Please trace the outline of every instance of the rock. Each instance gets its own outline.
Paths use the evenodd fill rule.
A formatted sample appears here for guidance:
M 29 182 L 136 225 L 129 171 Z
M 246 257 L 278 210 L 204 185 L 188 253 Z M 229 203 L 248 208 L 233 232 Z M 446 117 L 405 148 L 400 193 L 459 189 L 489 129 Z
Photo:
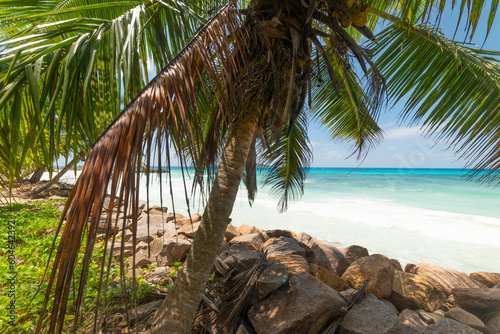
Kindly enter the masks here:
M 262 249 L 264 244 L 268 239 L 268 238 L 267 234 L 259 232 L 255 233 L 243 235 L 233 238 L 229 243 L 230 245 L 237 244 L 241 245 L 245 247 L 250 250 L 255 250 Z
M 405 309 L 400 313 L 399 318 L 402 323 L 417 328 L 419 328 L 427 326 L 427 323 L 424 322 L 418 313 L 414 311 L 409 309 Z
M 155 205 L 151 207 L 147 207 L 146 203 L 142 209 L 145 213 L 149 213 L 151 215 L 166 215 L 168 211 L 168 208 L 166 207 L 159 206 Z
M 423 334 L 479 334 L 482 333 L 472 328 L 462 324 L 454 320 L 446 318 L 441 318 L 443 319 L 438 320 L 435 324 L 427 326 L 421 329 L 420 333 Z
M 464 310 L 459 307 L 455 307 L 445 313 L 445 317 L 452 319 L 486 334 L 488 334 L 488 330 L 486 326 L 479 318 L 472 314 Z
M 310 273 L 309 263 L 301 255 L 291 254 L 286 255 L 276 256 L 269 256 L 269 260 L 285 265 L 287 269 L 291 275 L 296 275 L 300 273 L 305 272 Z
M 148 248 L 148 243 L 144 242 L 145 241 L 141 241 L 136 245 L 135 250 L 136 252 L 142 250 L 147 250 Z
M 445 312 L 455 307 L 455 300 L 453 295 L 450 295 L 447 299 L 439 308 L 441 310 L 444 312 Z
M 222 252 L 219 256 L 227 265 L 233 268 L 243 269 L 254 265 L 256 261 L 261 257 L 256 251 L 251 251 L 247 249 L 243 246 L 238 244 L 233 244 L 229 250 Z
M 360 258 L 364 257 L 369 256 L 368 250 L 366 248 L 356 245 L 352 245 L 342 249 L 341 250 L 345 257 L 347 261 L 348 265 L 350 265 L 355 261 Z
M 202 222 L 198 222 L 191 225 L 186 225 L 178 229 L 177 232 L 178 234 L 182 234 L 187 236 L 188 237 L 194 237 L 195 232 L 196 232 L 199 227 L 201 223 Z
M 423 309 L 429 312 L 433 312 L 445 302 L 446 298 L 445 294 L 441 290 L 434 286 L 430 280 L 424 276 L 415 275 L 401 271 L 395 271 L 392 288 L 392 292 L 388 299 L 390 301 L 401 311 L 405 309 Z
M 189 217 L 179 218 L 175 220 L 176 226 L 179 228 L 186 225 L 191 225 L 191 223 L 195 223 L 200 222 L 202 218 L 201 214 L 195 213 L 197 214 L 192 215 Z M 172 218 L 171 220 L 167 220 L 170 222 L 174 222 L 174 220 Z M 168 216 L 167 219 L 169 219 Z
M 159 266 L 172 266 L 176 262 L 182 262 L 189 250 L 190 250 L 191 244 L 190 242 L 185 240 L 173 238 L 160 238 L 163 242 L 163 246 L 160 253 L 157 257 L 157 261 Z
M 164 243 L 164 238 L 160 237 L 159 238 L 155 238 L 150 242 L 149 246 L 152 256 L 154 256 L 156 258 L 162 251 Z
M 149 223 L 150 229 L 152 225 L 153 226 L 157 228 L 162 227 L 163 224 L 168 224 L 166 216 L 156 215 L 149 215 Z M 141 215 L 137 223 L 138 226 L 147 226 L 148 224 L 148 216 L 146 215 Z
M 397 259 L 390 259 L 391 264 L 393 265 L 395 269 L 399 271 L 403 271 L 403 269 L 400 263 Z
M 178 219 L 186 218 L 181 214 L 177 213 L 168 213 L 166 216 L 167 222 L 174 222 Z
M 477 315 L 481 315 L 493 312 L 497 312 L 500 311 L 500 289 L 491 289 L 485 288 L 471 289 L 461 288 L 459 289 L 452 289 L 452 294 L 455 300 L 455 304 L 465 310 Z
M 300 273 L 290 278 L 290 285 L 283 287 L 267 298 L 263 299 L 250 308 L 248 316 L 256 332 L 260 334 L 298 334 L 307 333 L 314 334 L 321 333 L 322 329 L 329 324 L 329 321 L 339 314 L 336 310 L 340 308 L 344 302 L 343 298 L 337 292 L 307 273 Z
M 416 328 L 412 326 L 404 324 L 401 324 L 403 329 L 403 334 L 418 334 L 420 333 L 419 329 Z
M 306 256 L 306 252 L 299 244 L 294 238 L 282 237 L 277 238 L 273 238 L 268 240 L 263 246 L 264 250 L 267 250 L 269 256 L 274 256 L 293 255 L 291 254 L 299 255 L 305 258 Z
M 500 273 L 479 272 L 474 272 L 470 274 L 469 273 L 469 277 L 482 284 L 486 286 L 487 287 L 491 288 L 496 285 L 500 283 Z
M 498 333 L 500 333 L 500 312 L 495 312 L 493 313 L 492 313 L 487 316 L 485 321 L 488 329 L 491 334 Z
M 258 233 L 260 232 L 260 230 L 254 226 L 246 225 L 247 224 L 242 224 L 238 229 L 239 233 L 242 235 L 244 235 Z
M 124 242 L 128 242 L 130 240 L 131 242 L 133 234 L 130 230 L 126 229 L 128 230 L 125 230 L 124 234 L 119 235 L 124 239 Z
M 237 237 L 241 236 L 241 235 L 237 229 L 238 228 L 234 227 L 231 223 L 229 223 L 226 230 L 225 235 L 226 241 L 229 242 L 234 238 Z
M 416 310 L 416 311 L 424 321 L 428 324 L 432 324 L 436 323 L 439 319 L 443 318 L 445 312 L 441 310 L 437 310 L 433 312 L 428 312 L 424 310 L 420 309 L 418 310 Z
M 348 266 L 347 260 L 340 250 L 337 248 L 328 244 L 313 238 L 309 239 L 305 243 L 303 237 L 302 239 L 299 234 L 299 241 L 302 242 L 309 247 L 312 251 L 311 255 L 307 257 L 310 262 L 320 266 L 331 270 L 340 277 L 345 272 Z
M 61 205 L 63 206 L 58 206 L 58 208 L 57 208 L 60 213 L 61 211 L 61 214 L 64 210 L 65 206 Z
M 283 264 L 272 262 L 270 262 L 262 271 L 257 280 L 256 286 L 257 294 L 257 302 L 264 298 L 270 293 L 276 290 L 280 287 L 287 282 L 289 277 L 287 269 Z
M 110 196 L 106 196 L 103 202 L 103 207 L 102 207 L 104 212 L 110 211 L 109 210 L 111 199 L 111 197 Z M 114 208 L 117 208 L 118 201 L 118 197 L 115 197 L 115 199 L 113 205 Z
M 357 260 L 352 263 L 342 276 L 343 279 L 347 281 L 347 285 L 356 289 L 360 288 L 369 277 L 370 281 L 367 286 L 366 291 L 367 293 L 371 293 L 380 298 L 386 298 L 391 295 L 394 276 L 394 268 L 388 258 L 379 254 L 375 254 L 370 256 L 364 257 Z
M 317 279 L 321 281 L 337 291 L 343 291 L 346 287 L 346 281 L 337 275 L 332 271 L 321 267 L 311 263 L 310 266 L 310 271 L 313 276 Z
M 424 276 L 430 279 L 436 287 L 440 288 L 447 296 L 449 296 L 452 288 L 480 288 L 485 286 L 468 277 L 465 273 L 453 270 L 447 269 L 436 265 L 430 264 L 422 263 L 417 265 L 414 273 L 421 276 Z
M 174 236 L 177 234 L 175 224 L 171 223 L 167 223 L 165 216 L 155 215 L 149 215 L 149 237 L 146 239 L 151 239 L 152 237 L 165 235 L 168 237 Z M 148 217 L 145 215 L 139 219 L 137 223 L 138 235 L 140 234 L 143 239 L 148 235 Z M 130 224 L 128 228 L 132 229 L 132 224 Z
M 378 299 L 382 302 L 387 306 L 393 310 L 395 314 L 399 315 L 400 314 L 399 310 L 388 300 L 383 298 L 382 299 Z
M 154 262 L 155 260 L 154 258 L 149 256 L 147 250 L 141 249 L 135 253 L 135 261 L 136 267 L 141 268 L 145 267 L 150 264 Z M 129 256 L 128 263 L 127 261 L 129 267 L 132 268 L 133 259 L 132 255 L 130 258 Z
M 157 229 L 154 228 L 154 226 L 150 226 L 148 232 L 148 227 L 143 225 L 141 225 L 137 227 L 136 238 L 136 243 L 144 242 L 148 243 L 153 240 L 154 237 L 157 236 Z
M 265 231 L 269 238 L 277 238 L 281 237 L 294 238 L 294 234 L 292 231 L 286 230 L 274 229 L 276 230 L 269 230 Z
M 340 334 L 370 334 L 375 333 L 379 334 L 388 333 L 403 333 L 403 328 L 396 314 L 383 303 L 378 300 L 373 294 L 367 294 L 362 300 L 354 305 L 344 318 L 340 324 L 338 332 Z
M 410 273 L 415 273 L 415 268 L 418 266 L 415 264 L 409 263 L 405 266 L 404 270 L 405 272 Z

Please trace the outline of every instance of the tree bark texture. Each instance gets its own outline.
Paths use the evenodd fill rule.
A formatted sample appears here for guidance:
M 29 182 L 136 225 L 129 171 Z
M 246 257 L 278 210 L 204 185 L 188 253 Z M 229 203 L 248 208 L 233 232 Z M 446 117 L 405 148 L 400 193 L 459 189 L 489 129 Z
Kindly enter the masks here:
M 234 124 L 233 131 L 227 141 L 202 220 L 201 224 L 194 237 L 193 243 L 189 252 L 183 269 L 179 274 L 173 287 L 169 290 L 166 298 L 157 312 L 152 333 L 191 333 L 191 328 L 216 256 L 224 237 L 239 187 L 251 144 L 258 125 L 259 113 L 253 110 L 242 116 L 240 121 Z
M 43 175 L 43 174 L 46 170 L 45 165 L 44 167 L 37 168 L 29 180 L 29 183 L 33 184 L 39 182 L 41 179 Z

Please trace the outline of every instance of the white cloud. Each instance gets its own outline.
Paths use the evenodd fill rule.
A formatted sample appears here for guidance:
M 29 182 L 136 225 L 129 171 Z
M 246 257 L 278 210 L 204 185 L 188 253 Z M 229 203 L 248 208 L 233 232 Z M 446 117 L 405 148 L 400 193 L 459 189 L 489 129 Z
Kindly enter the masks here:
M 330 150 L 332 151 L 328 151 L 325 155 L 325 156 L 327 159 L 331 159 L 337 157 L 339 157 L 341 154 L 341 152 L 334 150 Z
M 404 127 L 392 129 L 385 131 L 385 139 L 400 139 L 413 138 L 420 137 L 423 133 L 420 127 L 421 126 L 414 126 L 412 127 Z

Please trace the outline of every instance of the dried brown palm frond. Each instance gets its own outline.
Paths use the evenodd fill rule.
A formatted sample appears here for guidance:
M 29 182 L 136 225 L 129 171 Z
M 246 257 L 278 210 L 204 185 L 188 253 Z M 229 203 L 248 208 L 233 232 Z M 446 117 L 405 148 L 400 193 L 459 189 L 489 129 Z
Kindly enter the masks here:
M 214 333 L 235 333 L 237 329 L 242 322 L 249 307 L 255 300 L 255 292 L 257 288 L 257 281 L 260 275 L 270 262 L 267 258 L 267 253 L 260 251 L 261 257 L 252 265 L 238 272 L 233 276 L 226 280 L 226 278 L 220 282 L 216 282 L 210 287 L 211 293 L 217 299 L 219 306 L 216 311 L 210 306 L 200 307 L 193 326 L 193 333 L 200 334 L 213 332 Z
M 137 227 L 138 211 L 137 207 L 139 183 L 143 153 L 147 156 L 146 166 L 149 170 L 151 150 L 157 149 L 159 169 L 162 169 L 162 153 L 167 155 L 167 168 L 170 169 L 170 140 L 181 161 L 186 161 L 186 151 L 197 161 L 205 140 L 201 131 L 201 119 L 230 119 L 228 111 L 233 110 L 239 85 L 238 79 L 245 60 L 238 51 L 242 42 L 240 23 L 233 4 L 229 3 L 223 8 L 196 36 L 141 92 L 121 113 L 90 149 L 80 177 L 68 201 L 60 225 L 66 220 L 49 279 L 37 332 L 47 325 L 49 333 L 62 332 L 76 266 L 81 268 L 76 298 L 73 305 L 75 312 L 74 331 L 78 325 L 79 314 L 83 304 L 86 281 L 96 239 L 97 229 L 106 193 L 111 195 L 110 206 L 123 207 L 126 213 L 131 209 L 133 229 Z M 108 241 L 116 237 L 110 232 L 116 229 L 118 222 L 123 224 L 122 247 L 124 242 L 125 218 L 119 222 L 117 212 L 115 218 L 110 213 L 107 219 L 108 229 L 105 239 L 104 260 L 109 256 L 109 261 L 101 261 L 101 282 L 109 273 L 112 251 L 107 248 Z M 124 284 L 123 246 L 121 258 L 121 275 Z M 83 246 L 84 252 L 83 262 L 78 263 L 77 258 Z M 49 302 L 52 306 L 49 320 L 45 319 Z M 209 85 L 212 90 L 198 89 L 198 85 Z M 217 109 L 210 101 L 214 95 L 217 99 Z M 101 301 L 100 293 L 97 298 L 97 306 Z M 136 242 L 135 232 L 132 242 Z M 98 312 L 97 308 L 95 314 L 97 320 Z M 217 67 L 223 68 L 222 73 Z

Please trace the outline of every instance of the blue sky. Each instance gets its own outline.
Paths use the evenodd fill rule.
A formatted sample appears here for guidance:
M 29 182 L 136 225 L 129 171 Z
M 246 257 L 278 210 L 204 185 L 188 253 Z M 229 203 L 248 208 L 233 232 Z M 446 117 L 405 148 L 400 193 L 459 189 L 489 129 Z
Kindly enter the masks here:
M 375 148 L 371 150 L 363 161 L 357 160 L 355 156 L 348 158 L 354 151 L 345 144 L 331 140 L 326 132 L 316 124 L 311 123 L 309 129 L 309 136 L 313 146 L 314 159 L 311 167 L 359 167 L 363 168 L 376 167 L 407 168 L 463 168 L 467 162 L 462 160 L 451 150 L 447 150 L 447 145 L 422 136 L 422 131 L 419 126 L 411 126 L 407 123 L 399 123 L 398 116 L 404 105 L 404 101 L 392 107 L 382 111 L 378 122 L 385 133 L 384 141 Z M 444 12 L 440 26 L 446 36 L 452 38 L 455 32 L 458 13 L 458 8 L 451 12 L 451 5 L 448 4 L 448 8 Z M 484 45 L 485 49 L 499 50 L 500 44 L 500 21 L 497 17 L 494 23 L 489 36 Z M 490 1 L 486 1 L 481 18 L 483 23 L 479 25 L 472 42 L 482 46 L 486 32 L 486 21 L 490 8 Z M 455 40 L 464 40 L 465 36 L 464 28 L 459 27 Z

